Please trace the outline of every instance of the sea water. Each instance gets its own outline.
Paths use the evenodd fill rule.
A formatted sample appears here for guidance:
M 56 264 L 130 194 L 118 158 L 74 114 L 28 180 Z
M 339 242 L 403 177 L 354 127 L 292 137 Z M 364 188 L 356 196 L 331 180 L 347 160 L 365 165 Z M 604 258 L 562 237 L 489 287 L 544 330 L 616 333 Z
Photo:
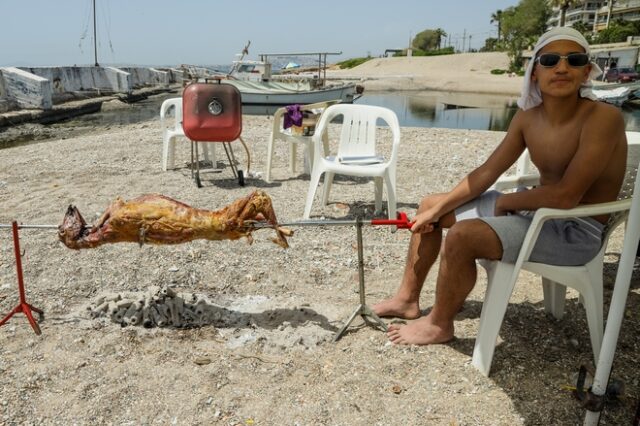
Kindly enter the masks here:
M 515 96 L 427 91 L 366 92 L 354 102 L 358 104 L 383 106 L 395 111 L 401 127 L 430 127 L 481 130 L 506 131 L 511 120 L 517 109 Z M 72 119 L 47 125 L 33 132 L 10 132 L 0 128 L 0 149 L 48 139 L 60 139 L 46 130 L 62 132 L 65 137 L 73 137 L 102 128 L 146 121 L 159 117 L 160 105 L 164 99 L 179 96 L 178 92 L 169 94 L 157 95 L 126 107 L 76 117 Z M 640 131 L 640 109 L 632 109 L 624 107 L 622 111 L 626 125 L 626 131 Z M 273 114 L 276 108 L 271 107 L 242 111 L 247 114 Z

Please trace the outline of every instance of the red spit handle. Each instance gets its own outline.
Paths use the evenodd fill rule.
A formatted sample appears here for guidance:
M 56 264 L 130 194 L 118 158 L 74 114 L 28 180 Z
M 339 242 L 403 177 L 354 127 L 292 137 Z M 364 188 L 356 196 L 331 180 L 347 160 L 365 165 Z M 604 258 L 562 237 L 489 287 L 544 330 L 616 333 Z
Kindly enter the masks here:
M 405 212 L 397 212 L 397 219 L 375 219 L 371 220 L 371 225 L 394 225 L 398 227 L 396 228 L 403 229 L 409 229 L 413 226 L 414 222 L 410 222 Z

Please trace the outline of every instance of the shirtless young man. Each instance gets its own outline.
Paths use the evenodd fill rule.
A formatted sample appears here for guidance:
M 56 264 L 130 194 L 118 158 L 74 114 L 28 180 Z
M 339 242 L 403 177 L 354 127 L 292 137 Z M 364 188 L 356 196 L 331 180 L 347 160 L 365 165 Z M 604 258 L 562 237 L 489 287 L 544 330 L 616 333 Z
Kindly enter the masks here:
M 615 200 L 624 178 L 627 146 L 622 115 L 616 107 L 590 100 L 589 80 L 601 71 L 589 60 L 588 43 L 579 32 L 567 27 L 553 29 L 541 36 L 534 50 L 534 57 L 525 76 L 523 95 L 517 103 L 521 108 L 513 118 L 506 136 L 486 162 L 469 174 L 451 192 L 427 196 L 423 199 L 416 215 L 403 278 L 395 296 L 374 306 L 373 311 L 380 316 L 391 316 L 415 320 L 404 326 L 391 325 L 387 334 L 394 344 L 429 344 L 446 342 L 454 338 L 454 319 L 476 282 L 476 258 L 515 262 L 534 210 L 543 207 L 567 209 L 582 204 L 598 203 Z M 600 249 L 602 225 L 608 217 L 546 221 L 530 260 L 566 265 L 587 263 Z M 505 194 L 487 190 L 518 158 L 526 148 L 540 173 L 540 186 L 527 191 Z M 428 315 L 420 318 L 419 296 L 426 276 L 440 252 L 440 261 L 434 305 Z M 443 242 L 442 228 L 449 229 Z

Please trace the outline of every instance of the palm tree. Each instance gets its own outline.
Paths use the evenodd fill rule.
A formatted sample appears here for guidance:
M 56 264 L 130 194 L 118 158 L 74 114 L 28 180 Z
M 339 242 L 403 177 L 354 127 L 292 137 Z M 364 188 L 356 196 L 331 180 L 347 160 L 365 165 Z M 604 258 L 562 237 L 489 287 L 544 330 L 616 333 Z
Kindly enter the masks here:
M 607 30 L 609 27 L 611 16 L 612 11 L 614 3 L 614 0 L 608 0 L 608 11 L 606 25 Z
M 584 3 L 584 0 L 550 0 L 550 5 L 553 7 L 559 7 L 561 12 L 559 26 L 561 27 L 565 26 L 565 21 L 566 11 L 570 8 Z
M 435 31 L 436 36 L 437 48 L 440 49 L 441 47 L 441 43 L 442 39 L 447 37 L 447 33 L 441 28 L 437 28 Z
M 497 41 L 499 44 L 501 37 L 501 26 L 502 10 L 497 10 L 496 12 L 491 15 L 491 18 L 490 23 L 497 23 L 498 34 L 497 37 Z

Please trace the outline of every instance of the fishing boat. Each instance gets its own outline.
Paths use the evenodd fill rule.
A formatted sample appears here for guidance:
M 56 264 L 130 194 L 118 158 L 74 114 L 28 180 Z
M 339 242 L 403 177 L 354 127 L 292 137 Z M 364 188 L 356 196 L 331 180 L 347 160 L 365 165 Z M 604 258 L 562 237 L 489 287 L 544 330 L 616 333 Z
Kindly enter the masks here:
M 595 86 L 592 90 L 593 94 L 601 101 L 618 106 L 628 105 L 631 103 L 636 103 L 640 94 L 640 82 L 633 82 L 629 83 L 605 84 Z
M 203 76 L 202 69 L 189 69 L 189 76 L 190 80 L 205 81 L 219 80 L 223 84 L 233 85 L 240 91 L 243 106 L 281 106 L 295 104 L 307 104 L 335 100 L 339 100 L 344 103 L 351 103 L 363 93 L 363 87 L 351 82 L 327 84 L 326 75 L 327 56 L 342 54 L 338 52 L 286 53 L 261 54 L 259 61 L 244 59 L 248 52 L 249 42 L 245 47 L 237 60 L 233 61 L 231 70 L 227 73 L 206 72 Z M 300 57 L 302 56 L 314 56 L 318 58 L 317 66 L 312 70 L 297 74 L 273 74 L 272 69 L 272 63 L 270 59 L 276 57 Z M 295 70 L 301 70 L 299 65 Z M 193 75 L 199 70 L 200 74 Z

